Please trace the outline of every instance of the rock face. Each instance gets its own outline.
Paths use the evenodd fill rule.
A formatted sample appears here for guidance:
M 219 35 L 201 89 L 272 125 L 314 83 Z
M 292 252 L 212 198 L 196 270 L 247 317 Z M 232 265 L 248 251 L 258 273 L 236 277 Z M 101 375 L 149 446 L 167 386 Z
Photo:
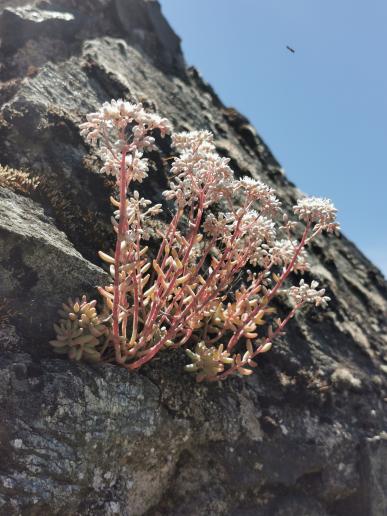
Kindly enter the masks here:
M 90 291 L 104 279 L 96 253 L 111 246 L 109 195 L 111 183 L 96 173 L 98 164 L 80 137 L 77 126 L 86 113 L 96 109 L 103 101 L 121 97 L 139 101 L 167 117 L 181 130 L 205 128 L 215 132 L 218 150 L 230 159 L 236 174 L 251 174 L 274 186 L 284 204 L 291 207 L 299 192 L 284 176 L 275 158 L 247 120 L 235 110 L 225 108 L 194 68 L 186 68 L 178 40 L 153 0 L 55 0 L 31 3 L 1 0 L 0 5 L 0 239 L 0 513 L 6 515 L 172 515 L 381 516 L 387 513 L 387 456 L 386 405 L 387 341 L 385 324 L 387 284 L 380 273 L 347 239 L 317 241 L 312 250 L 312 275 L 327 286 L 332 302 L 328 311 L 298 316 L 291 324 L 287 338 L 277 343 L 272 352 L 262 359 L 257 374 L 245 380 L 233 379 L 221 385 L 198 385 L 183 372 L 184 353 L 166 353 L 135 376 L 114 366 L 77 365 L 53 356 L 48 344 L 57 305 L 68 296 Z M 167 181 L 161 160 L 157 172 L 143 188 L 156 202 Z

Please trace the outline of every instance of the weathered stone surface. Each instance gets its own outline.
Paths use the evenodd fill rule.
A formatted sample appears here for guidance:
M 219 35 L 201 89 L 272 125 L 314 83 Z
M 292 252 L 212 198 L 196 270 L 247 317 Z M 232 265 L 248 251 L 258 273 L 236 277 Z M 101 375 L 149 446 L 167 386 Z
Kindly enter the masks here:
M 1 44 L 2 48 L 9 51 L 21 47 L 27 40 L 51 34 L 57 33 L 64 37 L 77 28 L 74 22 L 75 18 L 71 13 L 45 10 L 38 9 L 32 6 L 28 6 L 24 7 L 20 6 L 15 8 L 9 7 L 5 8 L 2 13 L 0 19 L 0 29 L 2 37 Z
M 180 39 L 173 31 L 166 20 L 161 14 L 160 5 L 158 1 L 152 0 L 145 2 L 142 0 L 132 0 L 130 3 L 125 0 L 115 0 L 115 5 L 117 17 L 131 43 L 135 44 L 139 49 L 147 51 L 148 55 L 153 57 L 153 62 L 164 62 L 168 68 L 176 70 L 184 71 L 185 63 L 181 52 L 180 43 Z
M 2 2 L 2 9 L 24 4 L 23 12 L 60 12 L 62 27 L 73 22 L 62 13 L 69 13 L 79 28 L 71 33 L 53 30 L 45 17 L 46 28 L 41 34 L 26 14 L 20 23 L 33 25 L 27 40 L 9 32 L 6 45 L 1 45 L 0 122 L 0 164 L 27 171 L 40 185 L 21 197 L 16 184 L 0 191 L 0 296 L 10 299 L 17 312 L 0 319 L 0 419 L 0 514 L 119 515 L 236 515 L 381 516 L 386 513 L 386 380 L 387 364 L 386 309 L 387 285 L 381 274 L 346 238 L 317 241 L 312 250 L 312 275 L 327 286 L 332 302 L 328 311 L 299 315 L 290 325 L 287 339 L 277 343 L 272 352 L 262 359 L 256 375 L 246 380 L 233 379 L 222 385 L 197 385 L 183 372 L 184 353 L 167 353 L 133 376 L 114 366 L 77 365 L 53 358 L 47 342 L 56 307 L 67 296 L 89 291 L 102 280 L 96 252 L 111 247 L 109 194 L 112 184 L 95 173 L 99 165 L 79 135 L 77 126 L 86 114 L 108 99 L 122 97 L 140 101 L 171 119 L 177 128 L 213 130 L 219 151 L 230 159 L 236 173 L 259 177 L 276 188 L 283 203 L 290 208 L 299 194 L 248 120 L 233 109 L 226 108 L 195 69 L 185 69 L 179 43 L 153 0 L 52 0 L 48 2 Z M 155 172 L 143 186 L 147 196 L 159 201 L 167 180 L 161 159 L 155 159 Z
M 0 251 L 0 299 L 7 299 L 11 310 L 16 310 L 17 326 L 24 338 L 28 340 L 31 353 L 37 353 L 46 347 L 45 339 L 52 334 L 52 321 L 56 319 L 57 310 L 61 303 L 70 296 L 79 295 L 79 292 L 90 290 L 90 285 L 103 283 L 107 277 L 104 271 L 86 260 L 80 254 L 71 244 L 64 233 L 58 230 L 53 223 L 44 213 L 42 207 L 31 200 L 16 194 L 4 188 L 0 188 L 0 234 L 1 244 Z
M 110 366 L 95 368 L 65 364 L 59 360 L 43 361 L 38 367 L 26 356 L 14 354 L 10 356 L 4 355 L 0 365 L 0 403 L 5 409 L 1 439 L 2 466 L 0 470 L 0 505 L 2 514 L 102 514 L 141 514 L 160 497 L 175 466 L 183 440 L 184 428 L 170 422 L 165 409 L 159 404 L 159 389 L 147 379 L 135 375 L 128 383 L 126 372 Z

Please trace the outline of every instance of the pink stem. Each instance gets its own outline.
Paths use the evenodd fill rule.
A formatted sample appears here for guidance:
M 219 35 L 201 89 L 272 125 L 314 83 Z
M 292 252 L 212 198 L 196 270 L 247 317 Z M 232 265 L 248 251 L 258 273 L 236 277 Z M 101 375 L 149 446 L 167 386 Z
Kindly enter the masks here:
M 273 289 L 272 289 L 267 297 L 266 306 L 276 294 L 281 286 L 288 276 L 293 269 L 295 263 L 301 251 L 305 244 L 306 238 L 310 228 L 310 223 L 308 223 L 305 229 L 300 242 L 296 249 L 292 259 L 284 273 L 281 276 L 279 280 Z M 251 323 L 254 318 L 263 307 L 260 303 L 250 314 L 244 325 L 232 336 L 227 346 L 227 350 L 230 352 L 236 344 L 241 337 L 243 333 L 246 326 Z
M 144 326 L 144 331 L 142 337 L 144 339 L 146 339 L 151 331 L 152 328 L 159 311 L 163 303 L 168 297 L 168 296 L 173 289 L 175 285 L 178 278 L 179 273 L 177 270 L 173 275 L 169 282 L 168 288 L 160 295 L 158 299 L 152 306 L 150 313 Z M 187 249 L 182 260 L 183 266 L 183 271 L 186 263 L 189 257 L 189 254 L 192 248 L 200 227 L 201 220 L 203 215 L 204 198 L 204 194 L 202 191 L 199 198 L 199 205 L 198 212 L 195 225 L 191 233 L 190 241 Z M 167 282 L 169 278 L 167 276 L 166 280 Z
M 120 298 L 120 277 L 121 249 L 121 244 L 125 236 L 127 223 L 126 204 L 127 182 L 125 161 L 126 159 L 127 149 L 123 148 L 120 167 L 119 188 L 120 201 L 119 216 L 119 221 L 117 237 L 115 249 L 114 262 L 114 294 L 112 314 L 113 324 L 113 337 L 116 359 L 118 363 L 122 363 L 123 359 L 120 347 L 119 322 Z
M 302 307 L 304 303 L 300 303 L 294 308 L 291 311 L 287 316 L 281 323 L 270 337 L 267 337 L 262 345 L 250 356 L 248 360 L 242 361 L 239 365 L 231 367 L 226 371 L 218 375 L 208 379 L 208 381 L 219 381 L 223 380 L 236 371 L 241 367 L 248 365 L 249 360 L 255 357 L 262 352 L 264 345 L 268 343 L 273 341 L 283 330 L 292 317 L 293 318 L 297 310 Z

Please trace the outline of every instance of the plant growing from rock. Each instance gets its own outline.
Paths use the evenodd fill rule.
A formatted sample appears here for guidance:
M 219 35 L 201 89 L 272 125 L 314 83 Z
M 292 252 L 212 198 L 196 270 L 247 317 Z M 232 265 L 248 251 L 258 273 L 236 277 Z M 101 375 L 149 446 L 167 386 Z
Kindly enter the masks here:
M 163 350 L 184 347 L 191 362 L 185 370 L 195 373 L 197 380 L 218 381 L 234 374 L 250 375 L 256 365 L 256 358 L 270 349 L 274 339 L 282 335 L 289 320 L 307 303 L 325 306 L 329 299 L 314 280 L 309 286 L 302 279 L 297 286 L 289 286 L 287 281 L 292 272 L 303 272 L 308 268 L 305 246 L 320 233 L 337 231 L 336 210 L 328 199 L 302 198 L 292 210 L 302 224 L 290 220 L 283 212 L 273 189 L 258 180 L 247 177 L 235 179 L 227 159 L 217 155 L 212 134 L 207 131 L 173 133 L 170 123 L 165 119 L 145 111 L 141 105 L 114 99 L 87 117 L 87 121 L 81 125 L 81 133 L 97 150 L 103 162 L 101 172 L 115 177 L 119 194 L 118 199 L 110 198 L 115 209 L 112 223 L 117 243 L 113 254 L 99 253 L 101 258 L 109 265 L 112 283 L 98 288 L 106 306 L 100 315 L 96 310 L 96 301 L 76 300 L 63 305 L 62 319 L 55 327 L 57 338 L 51 342 L 56 351 L 68 353 L 70 358 L 114 362 L 132 371 L 139 369 Z M 130 194 L 131 183 L 142 182 L 149 172 L 149 163 L 145 153 L 155 150 L 155 137 L 157 133 L 163 137 L 170 133 L 172 145 L 177 154 L 171 165 L 170 188 L 163 193 L 166 201 L 174 204 L 174 213 L 166 230 L 158 233 L 161 239 L 158 251 L 152 258 L 146 242 L 150 238 L 149 223 L 164 210 L 161 204 L 154 205 L 135 190 Z M 272 303 L 277 295 L 286 293 L 292 301 L 292 307 L 284 317 L 275 317 Z M 294 237 L 301 225 L 300 238 Z
M 0 187 L 4 187 L 9 188 L 16 192 L 24 195 L 28 195 L 35 191 L 39 187 L 40 183 L 39 179 L 32 177 L 30 173 L 26 171 L 21 170 L 13 169 L 7 166 L 0 165 Z

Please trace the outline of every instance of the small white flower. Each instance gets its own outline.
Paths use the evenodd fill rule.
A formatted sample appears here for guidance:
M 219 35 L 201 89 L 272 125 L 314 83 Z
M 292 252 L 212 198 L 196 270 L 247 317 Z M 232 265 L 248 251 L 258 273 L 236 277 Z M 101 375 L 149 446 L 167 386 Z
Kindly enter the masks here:
M 168 120 L 158 115 L 146 112 L 141 104 L 134 104 L 121 100 L 113 100 L 105 103 L 98 111 L 87 115 L 87 122 L 80 125 L 81 133 L 89 143 L 95 145 L 102 140 L 100 152 L 101 157 L 104 162 L 101 172 L 110 175 L 119 176 L 121 164 L 122 152 L 126 153 L 126 164 L 134 169 L 132 179 L 141 182 L 147 175 L 148 169 L 147 160 L 141 157 L 144 150 L 150 151 L 155 148 L 155 140 L 149 133 L 157 128 L 163 136 L 171 131 L 172 127 Z M 131 127 L 132 138 L 130 142 L 121 139 L 124 128 Z M 113 144 L 110 140 L 112 136 L 116 136 L 116 140 Z
M 186 151 L 196 151 L 200 149 L 206 152 L 213 151 L 215 147 L 213 141 L 213 134 L 208 131 L 193 131 L 187 132 L 175 133 L 172 137 L 172 145 L 178 152 L 182 153 Z
M 294 254 L 299 242 L 295 240 L 282 239 L 275 242 L 269 251 L 273 265 L 283 265 L 285 268 L 289 265 L 293 258 Z M 293 268 L 294 272 L 304 272 L 309 269 L 309 265 L 307 259 L 307 253 L 303 248 L 298 255 L 295 263 Z
M 260 181 L 247 176 L 245 176 L 235 182 L 236 188 L 244 192 L 249 201 L 259 201 L 261 205 L 261 212 L 267 214 L 275 214 L 279 210 L 281 203 L 277 198 L 273 189 Z
M 302 280 L 301 280 L 298 287 L 294 286 L 289 289 L 289 295 L 297 305 L 302 304 L 307 302 L 316 304 L 314 306 L 319 306 L 326 307 L 330 299 L 328 296 L 325 296 L 325 289 L 316 290 L 319 284 L 317 281 L 312 281 L 310 286 Z
M 181 155 L 175 159 L 171 168 L 171 173 L 173 177 L 170 189 L 163 193 L 167 199 L 176 199 L 180 206 L 189 206 L 196 202 L 199 196 L 201 191 L 205 193 L 205 209 L 225 196 L 232 196 L 234 192 L 234 186 L 233 173 L 228 164 L 230 159 L 221 157 L 214 151 L 214 147 L 209 141 L 209 132 L 184 133 L 173 137 L 175 144 L 178 149 L 183 149 Z
M 308 223 L 315 223 L 318 230 L 325 230 L 329 232 L 333 232 L 339 230 L 339 225 L 336 221 L 336 216 L 337 210 L 334 206 L 331 200 L 323 198 L 313 197 L 306 197 L 297 201 L 297 205 L 293 207 L 294 214 L 298 215 L 299 219 Z

